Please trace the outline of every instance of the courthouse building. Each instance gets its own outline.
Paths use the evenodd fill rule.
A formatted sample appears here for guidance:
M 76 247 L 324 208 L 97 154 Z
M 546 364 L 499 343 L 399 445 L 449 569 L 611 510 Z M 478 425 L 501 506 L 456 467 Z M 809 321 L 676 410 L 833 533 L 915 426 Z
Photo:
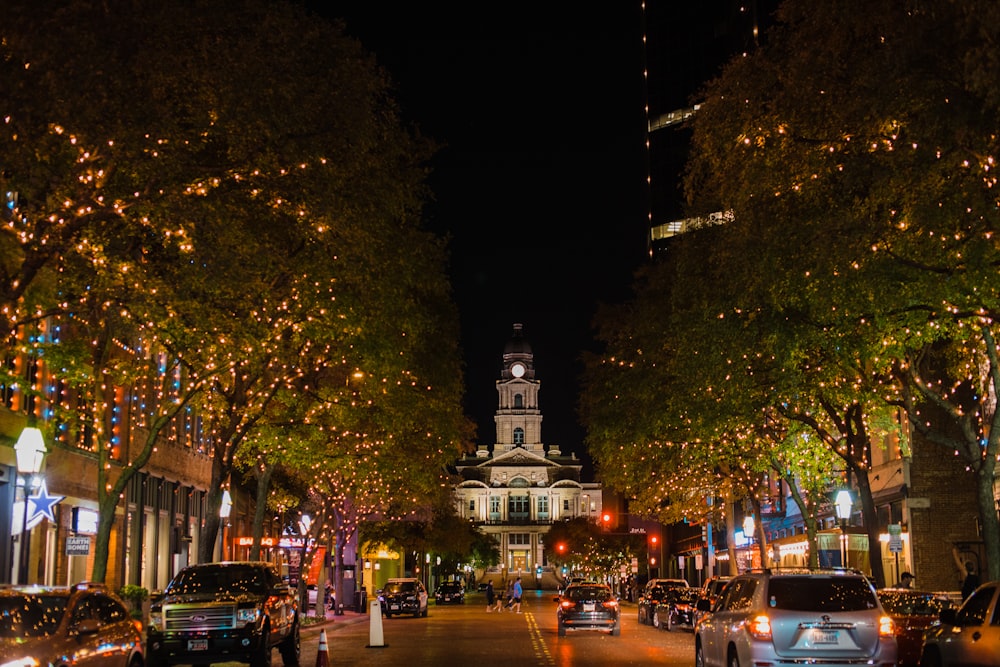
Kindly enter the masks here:
M 581 516 L 597 521 L 602 511 L 601 484 L 581 481 L 582 462 L 574 454 L 564 455 L 556 444 L 543 445 L 541 426 L 543 417 L 539 404 L 540 381 L 536 376 L 532 348 L 524 337 L 522 324 L 514 324 L 512 336 L 504 346 L 499 378 L 496 382 L 498 406 L 495 416 L 496 438 L 492 446 L 480 445 L 474 455 L 468 455 L 457 462 L 456 467 L 462 481 L 454 488 L 458 514 L 474 522 L 497 542 L 501 555 L 499 566 L 479 575 L 522 576 L 529 585 L 542 576 L 551 577 L 551 570 L 544 558 L 544 537 L 554 521 Z

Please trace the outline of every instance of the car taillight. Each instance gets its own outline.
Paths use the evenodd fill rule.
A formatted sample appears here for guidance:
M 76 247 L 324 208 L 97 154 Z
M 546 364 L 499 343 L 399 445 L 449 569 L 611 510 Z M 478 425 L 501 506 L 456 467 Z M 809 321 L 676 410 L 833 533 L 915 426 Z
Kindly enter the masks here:
M 617 600 L 610 600 L 602 603 L 602 606 L 613 609 L 618 607 L 618 603 Z
M 561 602 L 561 606 L 565 609 L 570 609 L 576 606 L 576 603 L 572 601 L 565 600 Z
M 895 636 L 895 631 L 894 624 L 891 618 L 887 616 L 881 616 L 879 623 L 879 636 L 885 638 Z
M 770 621 L 766 615 L 761 615 L 753 618 L 748 624 L 748 629 L 750 633 L 755 639 L 764 640 L 770 640 L 772 637 L 772 633 Z

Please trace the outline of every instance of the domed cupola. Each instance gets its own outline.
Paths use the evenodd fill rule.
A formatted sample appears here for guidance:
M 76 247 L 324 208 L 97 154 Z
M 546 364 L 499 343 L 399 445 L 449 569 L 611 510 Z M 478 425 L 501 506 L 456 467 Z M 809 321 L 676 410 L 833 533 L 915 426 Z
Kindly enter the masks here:
M 502 380 L 508 380 L 515 378 L 534 379 L 533 355 L 531 345 L 523 336 L 523 325 L 515 322 L 512 335 L 505 344 L 503 356 Z

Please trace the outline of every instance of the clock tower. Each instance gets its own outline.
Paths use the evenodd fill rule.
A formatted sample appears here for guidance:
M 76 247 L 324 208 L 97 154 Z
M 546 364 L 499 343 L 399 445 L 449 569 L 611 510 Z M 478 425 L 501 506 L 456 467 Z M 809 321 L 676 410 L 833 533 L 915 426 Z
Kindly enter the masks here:
M 494 580 L 494 585 L 502 590 L 511 576 L 522 576 L 525 588 L 556 589 L 562 578 L 546 560 L 544 538 L 553 522 L 581 516 L 596 522 L 602 510 L 603 497 L 600 483 L 580 480 L 582 464 L 575 454 L 563 455 L 556 444 L 543 445 L 541 435 L 542 416 L 538 401 L 540 382 L 536 379 L 533 350 L 523 335 L 523 326 L 517 323 L 504 346 L 499 378 L 495 383 L 498 394 L 498 407 L 495 414 L 496 439 L 492 446 L 481 442 L 474 455 L 468 454 L 455 463 L 455 469 L 461 480 L 454 489 L 457 514 L 474 523 L 496 542 L 500 550 L 500 563 L 483 571 L 480 575 Z
M 513 327 L 513 334 L 504 347 L 500 380 L 496 381 L 499 403 L 495 416 L 496 430 L 496 454 L 520 448 L 545 457 L 541 434 L 542 415 L 539 409 L 538 398 L 540 382 L 536 380 L 532 350 L 530 344 L 523 338 L 523 325 L 517 322 Z

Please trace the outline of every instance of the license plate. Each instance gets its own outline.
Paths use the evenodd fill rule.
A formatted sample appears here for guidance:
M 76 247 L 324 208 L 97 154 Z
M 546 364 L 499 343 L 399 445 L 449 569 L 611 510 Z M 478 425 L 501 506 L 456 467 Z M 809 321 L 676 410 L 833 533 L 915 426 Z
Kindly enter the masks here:
M 814 635 L 813 639 L 815 644 L 835 644 L 839 643 L 838 638 L 838 631 L 832 630 L 814 630 Z
M 595 611 L 595 603 L 584 603 L 583 608 L 584 612 L 591 612 Z
M 208 639 L 194 639 L 188 641 L 188 651 L 207 651 L 208 647 Z
M 397 610 L 400 608 L 398 604 L 393 604 L 389 606 L 391 610 Z

